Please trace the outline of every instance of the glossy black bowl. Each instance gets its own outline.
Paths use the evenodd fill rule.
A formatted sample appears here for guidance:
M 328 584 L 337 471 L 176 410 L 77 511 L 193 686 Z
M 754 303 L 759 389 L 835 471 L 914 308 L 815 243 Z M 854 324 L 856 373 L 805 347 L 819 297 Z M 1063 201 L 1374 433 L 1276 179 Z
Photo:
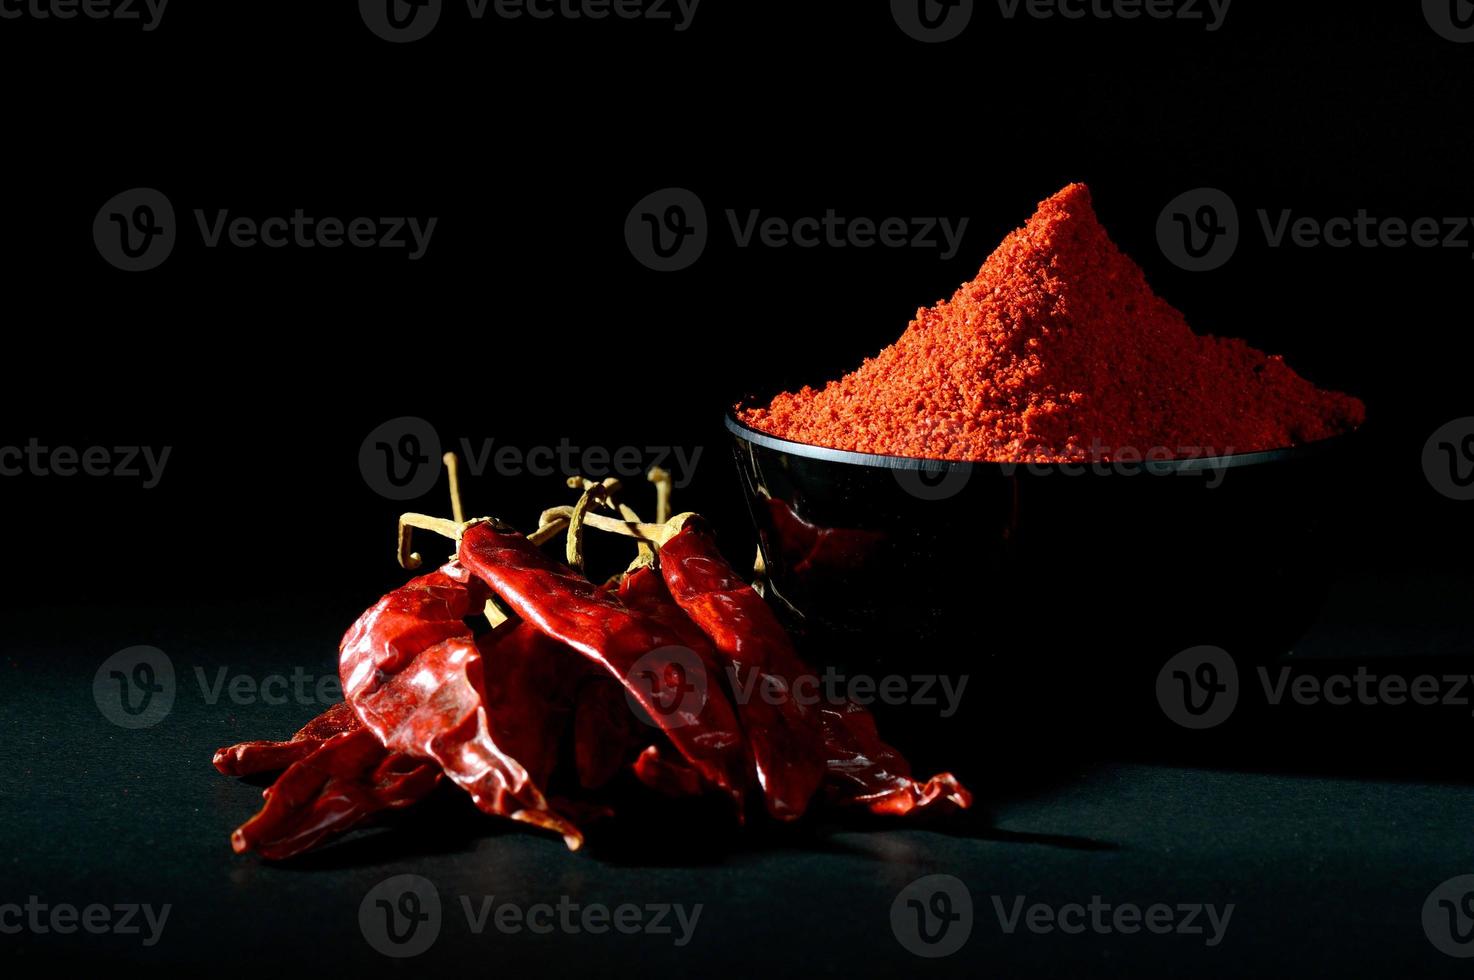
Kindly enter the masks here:
M 944 668 L 1002 660 L 1083 669 L 1083 679 L 1097 666 L 1116 676 L 1124 665 L 1157 666 L 1175 652 L 1205 644 L 1224 647 L 1243 663 L 1262 662 L 1288 651 L 1318 610 L 1342 540 L 1339 482 L 1347 476 L 1354 435 L 1285 450 L 1164 460 L 1161 453 L 1110 464 L 1009 464 L 952 462 L 854 453 L 792 442 L 756 431 L 729 414 L 738 467 L 767 568 L 769 598 L 797 631 L 824 647 L 828 659 L 859 669 L 905 661 Z

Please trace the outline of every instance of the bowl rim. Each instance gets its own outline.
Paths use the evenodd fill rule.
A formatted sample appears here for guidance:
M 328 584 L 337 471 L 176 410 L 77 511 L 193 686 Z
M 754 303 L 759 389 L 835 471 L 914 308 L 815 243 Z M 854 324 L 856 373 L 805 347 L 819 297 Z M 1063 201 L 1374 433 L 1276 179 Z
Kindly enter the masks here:
M 1019 471 L 1047 471 L 1059 468 L 1097 465 L 1088 460 L 1066 463 L 964 461 L 867 453 L 802 443 L 771 435 L 752 428 L 737 417 L 741 403 L 725 412 L 725 427 L 738 438 L 765 448 L 815 460 L 896 470 L 914 470 L 929 473 L 987 471 L 1010 475 Z M 1119 460 L 1114 465 L 1128 465 L 1151 468 L 1164 473 L 1180 473 L 1250 466 L 1301 458 L 1317 454 L 1341 445 L 1355 436 L 1358 429 L 1324 439 L 1285 448 L 1216 456 L 1186 457 L 1129 463 Z

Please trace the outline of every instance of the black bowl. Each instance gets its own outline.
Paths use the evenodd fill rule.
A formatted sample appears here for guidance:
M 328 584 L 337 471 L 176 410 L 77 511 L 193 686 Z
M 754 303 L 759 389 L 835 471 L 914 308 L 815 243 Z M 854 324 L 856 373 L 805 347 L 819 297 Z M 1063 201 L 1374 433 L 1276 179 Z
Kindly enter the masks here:
M 1043 465 L 950 462 L 849 452 L 788 441 L 751 429 L 729 413 L 738 467 L 767 568 L 769 598 L 795 629 L 824 650 L 824 658 L 855 670 L 906 662 L 948 668 L 1002 661 L 1073 669 L 1081 682 L 1135 665 L 1154 670 L 1173 653 L 1205 644 L 1228 649 L 1240 664 L 1262 662 L 1289 651 L 1321 605 L 1340 541 L 1337 478 L 1345 475 L 1354 435 L 1278 451 L 1167 460 L 1149 452 L 1142 462 Z

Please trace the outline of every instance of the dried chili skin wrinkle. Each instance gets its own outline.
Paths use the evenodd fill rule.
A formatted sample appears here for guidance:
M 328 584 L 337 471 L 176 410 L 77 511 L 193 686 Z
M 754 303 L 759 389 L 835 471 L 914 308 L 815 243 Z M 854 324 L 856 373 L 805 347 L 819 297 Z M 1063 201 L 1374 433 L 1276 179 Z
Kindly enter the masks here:
M 333 706 L 309 722 L 289 740 L 280 742 L 260 740 L 242 743 L 217 750 L 212 761 L 219 772 L 231 776 L 245 776 L 282 770 L 313 753 L 329 738 L 362 727 L 351 706 L 344 702 Z
M 560 742 L 574 712 L 578 690 L 588 671 L 583 659 L 527 623 L 508 623 L 476 640 L 482 654 L 484 678 L 484 703 L 493 740 L 505 753 L 520 762 L 535 786 L 547 786 L 558 761 Z
M 601 675 L 589 679 L 578 691 L 574 713 L 575 763 L 580 786 L 591 791 L 609 784 L 625 766 L 631 753 L 638 750 L 639 740 L 634 719 L 622 686 L 611 678 Z
M 969 807 L 972 795 L 948 772 L 921 783 L 916 782 L 904 757 L 879 737 L 873 715 L 862 706 L 848 702 L 819 705 L 800 719 L 794 711 L 780 718 L 796 726 L 786 730 L 799 736 L 789 745 L 768 741 L 752 735 L 754 756 L 767 755 L 769 774 L 791 778 L 797 766 L 811 760 L 802 772 L 807 782 L 790 794 L 812 793 L 821 780 L 826 798 L 835 803 L 862 805 L 876 813 L 897 815 Z M 797 678 L 814 676 L 795 651 L 788 636 L 768 606 L 722 557 L 712 536 L 700 522 L 692 520 L 662 546 L 660 554 L 662 572 L 678 604 L 710 634 L 718 651 L 737 664 L 775 677 L 786 690 Z M 773 718 L 743 716 L 749 731 L 771 739 Z M 743 706 L 769 702 L 759 697 L 738 702 Z M 817 725 L 820 744 L 816 744 L 808 728 Z M 790 697 L 785 703 L 797 709 L 804 707 Z
M 648 614 L 624 605 L 617 597 L 605 594 L 573 570 L 551 559 L 519 533 L 488 521 L 474 522 L 462 533 L 458 562 L 483 580 L 520 618 L 599 665 L 622 684 L 678 750 L 711 786 L 731 797 L 740 812 L 746 786 L 742 733 L 734 709 L 718 684 L 708 684 L 700 699 L 684 698 L 685 691 L 671 687 L 672 667 L 691 655 L 678 633 Z
M 1266 355 L 1242 341 L 1194 334 L 1182 314 L 1152 292 L 1140 267 L 1116 247 L 1099 223 L 1085 185 L 1073 183 L 1042 203 L 1027 224 L 1006 237 L 977 274 L 949 300 L 919 311 L 901 338 L 852 373 L 823 387 L 778 395 L 766 406 L 738 410 L 746 425 L 792 441 L 861 452 L 939 459 L 1008 462 L 1055 462 L 1123 458 L 1163 450 L 1166 455 L 1223 455 L 1296 446 L 1353 430 L 1365 420 L 1365 407 L 1354 397 L 1320 389 L 1294 372 L 1279 356 Z
M 778 820 L 795 820 L 804 813 L 826 774 L 818 713 L 791 694 L 794 680 L 813 674 L 798 657 L 787 634 L 765 602 L 721 555 L 713 538 L 700 521 L 692 519 L 660 548 L 660 569 L 675 603 L 704 631 L 732 679 L 747 741 L 749 758 L 769 813 Z
M 580 662 L 584 665 L 575 697 L 573 734 L 574 740 L 574 761 L 580 787 L 595 790 L 609 785 L 648 741 L 650 730 L 635 717 L 622 684 L 603 668 L 579 655 Z M 606 583 L 597 592 L 601 595 L 611 594 L 615 588 Z
M 485 813 L 507 817 L 559 833 L 571 850 L 582 846 L 582 834 L 571 821 L 554 810 L 522 764 L 494 740 L 487 709 L 482 655 L 464 617 L 480 611 L 487 593 L 464 569 L 452 563 L 385 595 L 350 628 L 341 644 L 340 671 L 345 695 L 362 721 L 389 750 L 435 762 Z
M 659 572 L 652 565 L 645 565 L 625 574 L 618 589 L 619 598 L 631 608 L 645 613 L 669 629 L 679 638 L 680 644 L 695 656 L 707 687 L 723 685 L 724 672 L 707 636 L 687 615 L 675 601 Z M 634 770 L 637 777 L 647 785 L 672 795 L 693 795 L 698 791 L 693 781 L 699 775 L 656 746 L 650 746 L 637 757 Z
M 314 849 L 330 837 L 350 830 L 382 811 L 406 807 L 426 797 L 441 777 L 437 765 L 386 750 L 372 732 L 360 727 L 348 729 L 321 742 L 311 753 L 291 764 L 264 794 L 264 807 L 231 835 L 235 852 L 255 851 L 270 860 L 283 860 Z
M 678 757 L 673 757 L 668 749 L 659 745 L 649 745 L 636 759 L 633 765 L 633 771 L 636 777 L 643 785 L 664 795 L 672 797 L 687 797 L 699 795 L 705 789 L 705 784 L 698 773 Z
M 880 738 L 873 715 L 860 705 L 847 701 L 840 705 L 826 705 L 820 709 L 827 761 L 826 797 L 836 804 L 866 806 L 873 814 L 904 815 L 925 811 L 940 812 L 968 808 L 973 800 L 970 793 L 951 773 L 942 773 L 920 783 L 912 778 L 910 765 L 900 753 Z

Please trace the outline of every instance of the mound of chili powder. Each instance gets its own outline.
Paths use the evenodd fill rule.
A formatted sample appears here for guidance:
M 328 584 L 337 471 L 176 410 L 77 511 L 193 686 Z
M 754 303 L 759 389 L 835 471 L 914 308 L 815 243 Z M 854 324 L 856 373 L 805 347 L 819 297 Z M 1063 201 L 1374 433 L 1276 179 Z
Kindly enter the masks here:
M 862 452 L 958 460 L 1040 462 L 1125 458 L 1127 453 L 1228 454 L 1292 446 L 1349 431 L 1365 420 L 1364 405 L 1354 397 L 1317 389 L 1283 362 L 1238 340 L 1196 335 L 1179 312 L 1152 292 L 1139 266 L 1116 247 L 1099 223 L 1086 185 L 1074 183 L 1043 202 L 1026 225 L 1007 236 L 972 281 L 932 309 L 922 309 L 899 340 L 852 373 L 818 391 L 808 387 L 738 414 L 751 427 L 792 441 Z

